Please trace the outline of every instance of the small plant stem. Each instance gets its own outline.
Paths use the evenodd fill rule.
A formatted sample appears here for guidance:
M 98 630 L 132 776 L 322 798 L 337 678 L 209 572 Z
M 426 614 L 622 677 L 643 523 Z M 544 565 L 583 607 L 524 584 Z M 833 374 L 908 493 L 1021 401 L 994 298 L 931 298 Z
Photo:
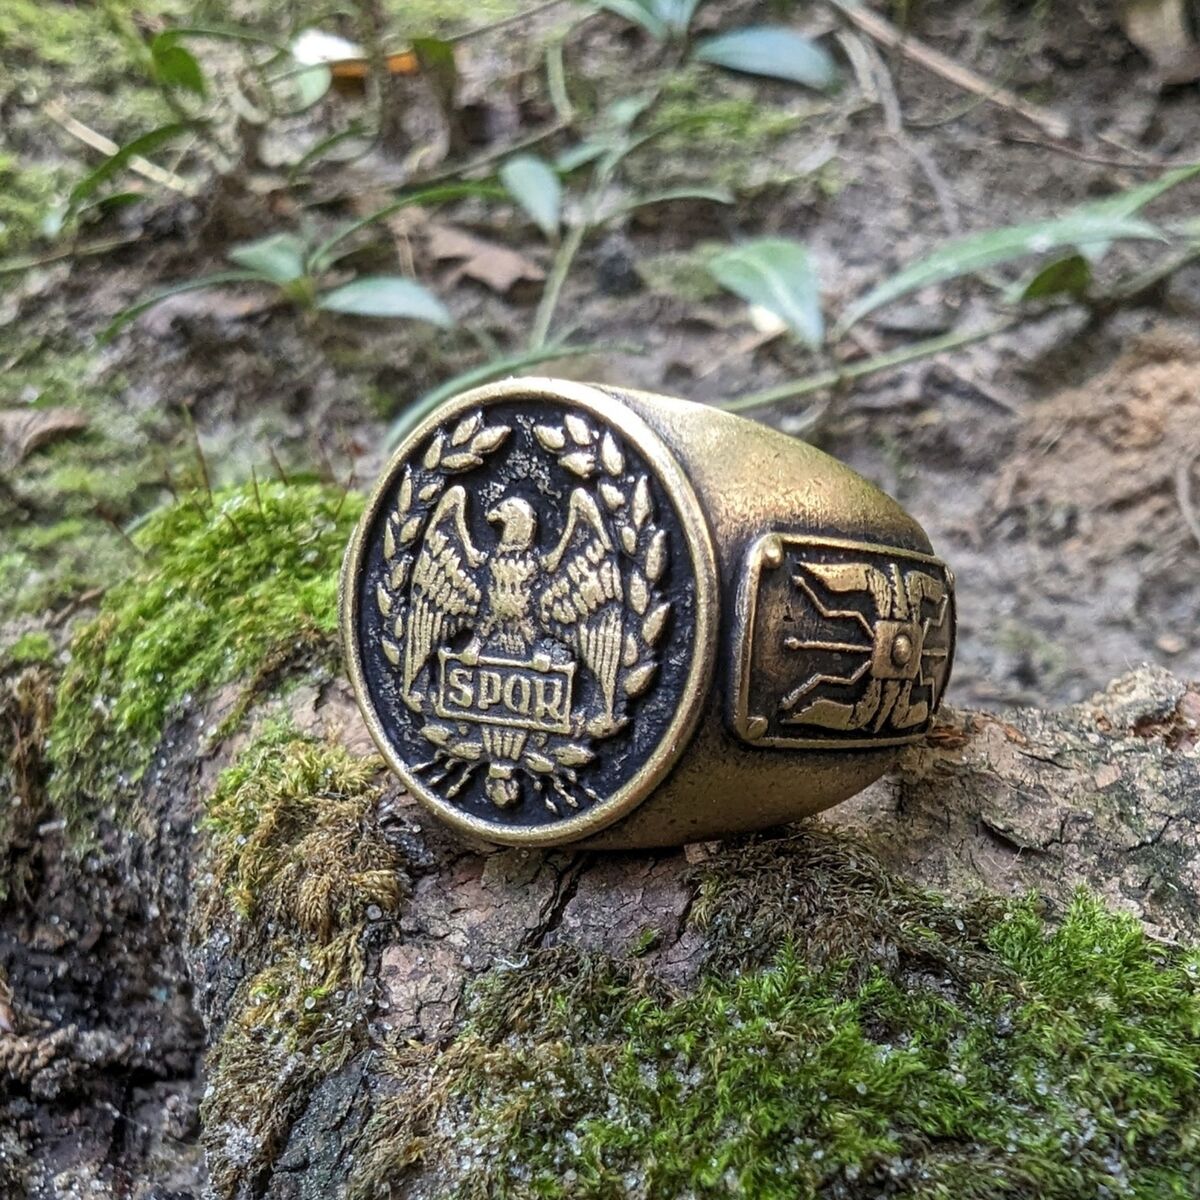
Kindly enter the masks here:
M 538 352 L 545 345 L 561 293 L 575 259 L 590 228 L 590 204 L 589 211 L 576 225 L 571 227 L 559 246 L 552 268 L 541 297 L 528 344 L 529 351 Z
M 427 175 L 416 175 L 410 184 L 423 186 L 437 184 L 447 181 L 463 179 L 479 171 L 489 168 L 502 159 L 541 144 L 568 128 L 567 124 L 557 118 L 545 126 L 499 147 Z
M 572 124 L 575 118 L 575 112 L 567 89 L 564 51 L 566 34 L 552 41 L 546 48 L 545 57 L 548 95 L 559 119 L 566 127 Z
M 545 345 L 566 280 L 585 239 L 596 226 L 599 205 L 624 157 L 634 146 L 625 145 L 604 155 L 596 165 L 583 200 L 582 209 L 578 222 L 570 228 L 560 244 L 539 303 L 528 345 L 529 351 L 538 351 Z
M 980 329 L 943 335 L 901 347 L 893 351 L 840 368 L 830 369 L 761 391 L 717 403 L 715 407 L 731 412 L 741 412 L 839 387 L 847 383 L 902 365 L 990 338 L 1018 323 L 1020 317 L 1011 317 Z
M 108 253 L 112 250 L 131 245 L 140 240 L 140 234 L 130 237 L 117 238 L 70 246 L 39 256 L 24 257 L 0 261 L 0 275 L 22 272 L 64 260 Z
M 404 138 L 402 119 L 404 109 L 394 81 L 387 68 L 387 58 L 384 46 L 386 31 L 386 18 L 382 0 L 359 0 L 355 7 L 358 13 L 361 37 L 370 69 L 367 82 L 369 101 L 377 112 L 377 136 L 385 154 L 399 155 Z

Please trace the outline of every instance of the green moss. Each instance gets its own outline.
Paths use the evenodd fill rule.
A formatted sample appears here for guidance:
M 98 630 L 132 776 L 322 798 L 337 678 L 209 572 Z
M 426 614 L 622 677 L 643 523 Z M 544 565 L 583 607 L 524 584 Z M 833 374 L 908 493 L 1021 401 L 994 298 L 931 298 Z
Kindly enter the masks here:
M 715 243 L 703 243 L 688 251 L 670 251 L 648 256 L 638 262 L 636 268 L 639 275 L 652 290 L 674 296 L 690 303 L 700 303 L 719 295 L 721 290 L 708 269 L 708 262 L 721 247 Z
M 67 812 L 79 812 L 111 799 L 139 781 L 172 714 L 199 701 L 223 684 L 257 674 L 268 660 L 279 670 L 292 658 L 328 651 L 334 640 L 338 565 L 350 530 L 361 508 L 361 498 L 319 484 L 269 484 L 191 496 L 150 515 L 132 538 L 143 558 L 134 572 L 106 593 L 99 616 L 76 636 L 51 734 L 52 798 Z
M 449 35 L 516 15 L 526 7 L 522 0 L 478 0 L 467 9 L 455 0 L 388 0 L 386 7 L 393 25 L 402 36 L 428 36 L 432 34 Z
M 760 87 L 699 65 L 673 73 L 665 84 L 661 100 L 653 114 L 649 128 L 657 133 L 649 157 L 630 159 L 630 169 L 634 176 L 645 170 L 647 179 L 661 187 L 664 177 L 717 182 L 741 192 L 795 180 L 798 173 L 779 152 L 785 139 L 803 126 L 815 109 L 812 101 L 801 94 L 786 106 L 763 101 Z
M 0 613 L 8 616 L 40 612 L 65 602 L 73 596 L 99 587 L 128 569 L 136 558 L 122 537 L 109 525 L 100 519 L 74 518 L 49 525 L 18 525 L 11 528 L 7 549 L 0 553 Z
M 169 112 L 143 73 L 145 50 L 118 31 L 119 21 L 128 21 L 133 6 L 120 0 L 95 4 L 40 3 L 36 0 L 6 0 L 0 7 L 0 73 L 16 94 L 61 95 L 70 89 L 72 115 L 88 124 L 98 122 L 102 132 L 120 142 L 147 129 L 146 116 L 161 125 Z M 58 145 L 66 148 L 84 164 L 88 154 L 45 117 L 23 114 L 24 120 L 13 127 L 13 144 L 26 146 L 30 156 L 22 164 L 25 171 L 46 165 L 39 160 Z M 138 4 L 139 13 L 150 19 L 170 11 L 171 3 Z
M 44 406 L 65 406 L 93 411 L 106 402 L 119 385 L 102 381 L 96 358 L 82 352 L 74 345 L 6 331 L 0 341 L 0 351 L 6 362 L 3 396 L 5 402 Z
M 0 153 L 0 253 L 11 253 L 24 247 L 38 236 L 44 220 L 56 200 L 64 192 L 65 184 L 62 171 L 36 166 L 21 168 L 13 156 Z
M 102 52 L 109 60 L 104 66 L 111 71 L 119 70 L 125 62 L 120 41 L 109 32 L 102 6 L 78 6 L 67 4 L 42 4 L 35 0 L 7 0 L 0 10 L 0 44 L 5 62 L 12 69 L 34 62 L 57 67 L 71 67 L 94 50 Z
M 467 1029 L 432 1067 L 416 1053 L 395 1060 L 401 1090 L 377 1109 L 355 1194 L 385 1194 L 416 1158 L 453 1181 L 446 1194 L 469 1197 L 753 1196 L 758 1200 L 905 1195 L 935 1200 L 1108 1197 L 1189 1197 L 1200 1189 L 1200 952 L 1152 942 L 1134 920 L 1081 893 L 1055 926 L 1032 900 L 960 912 L 881 873 L 861 849 L 825 835 L 804 846 L 733 852 L 713 865 L 701 889 L 702 916 L 720 948 L 696 988 L 679 997 L 647 975 L 642 965 L 560 948 L 537 952 L 517 967 L 485 975 L 470 998 Z M 777 879 L 747 879 L 742 868 L 770 854 Z
M 230 903 L 242 924 L 270 925 L 319 942 L 328 942 L 335 932 L 360 922 L 369 903 L 391 910 L 399 898 L 393 853 L 364 837 L 363 824 L 376 791 L 372 783 L 382 764 L 376 759 L 354 759 L 341 749 L 299 737 L 285 726 L 268 730 L 224 774 L 209 804 L 205 828 L 209 838 L 213 885 L 202 928 L 212 927 L 216 913 Z
M 46 815 L 44 785 L 45 767 L 44 758 L 45 742 L 54 707 L 54 679 L 51 671 L 38 661 L 0 673 L 0 798 L 0 902 L 13 895 L 26 896 L 28 885 L 40 867 L 37 855 L 28 852 L 38 844 L 37 828 Z M 24 637 L 29 652 L 39 649 L 36 633 Z
M 1012 620 L 1003 620 L 998 625 L 996 633 L 996 646 L 1019 661 L 1032 678 L 1038 679 L 1046 695 L 1065 689 L 1078 668 L 1076 656 L 1070 649 L 1025 623 Z
M 367 1000 L 363 990 L 366 924 L 395 913 L 404 893 L 403 863 L 381 834 L 376 820 L 378 760 L 354 758 L 341 748 L 298 735 L 283 725 L 270 726 L 221 778 L 208 807 L 204 905 L 195 936 L 234 946 L 249 968 L 207 1062 L 209 1085 L 202 1112 L 213 1187 L 220 1197 L 239 1195 L 239 1184 L 269 1166 L 284 1145 L 288 1131 L 315 1087 L 367 1043 Z
M 0 340 L 0 356 L 9 362 L 3 378 L 4 400 L 34 409 L 62 407 L 84 414 L 89 426 L 35 450 L 6 474 L 0 493 L 0 519 L 7 533 L 0 549 L 0 620 L 60 606 L 81 592 L 102 587 L 128 573 L 136 557 L 118 528 L 165 496 L 164 477 L 190 449 L 177 430 L 168 432 L 162 413 L 130 414 L 121 403 L 123 381 L 105 373 L 94 357 L 77 352 L 72 343 L 6 333 Z
M 48 662 L 54 657 L 54 644 L 48 633 L 41 631 L 29 631 L 22 635 L 4 651 L 2 657 L 7 658 L 12 665 L 19 666 L 34 664 L 43 664 Z

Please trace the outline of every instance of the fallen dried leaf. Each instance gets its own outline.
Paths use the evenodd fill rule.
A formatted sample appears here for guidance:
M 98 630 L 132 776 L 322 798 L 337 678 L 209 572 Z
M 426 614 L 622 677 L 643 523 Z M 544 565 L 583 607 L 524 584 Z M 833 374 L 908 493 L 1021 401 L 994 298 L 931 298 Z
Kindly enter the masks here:
M 87 415 L 79 410 L 63 407 L 8 409 L 0 410 L 0 452 L 7 461 L 14 465 L 21 462 L 36 449 L 58 438 L 86 428 L 89 422 Z
M 162 338 L 168 336 L 176 319 L 209 319 L 222 323 L 238 322 L 264 312 L 282 303 L 278 292 L 236 292 L 220 287 L 211 290 L 183 293 L 170 297 L 150 310 L 142 319 L 142 328 L 152 336 Z
M 451 281 L 465 276 L 482 283 L 498 294 L 506 294 L 518 281 L 527 280 L 535 282 L 544 280 L 545 272 L 539 265 L 524 255 L 507 247 L 485 240 L 456 227 L 431 223 L 428 227 L 428 252 L 437 260 L 462 260 Z
M 1173 84 L 1189 83 L 1200 77 L 1200 48 L 1191 33 L 1185 0 L 1123 0 L 1120 9 L 1121 23 L 1128 39 L 1151 60 L 1163 82 Z

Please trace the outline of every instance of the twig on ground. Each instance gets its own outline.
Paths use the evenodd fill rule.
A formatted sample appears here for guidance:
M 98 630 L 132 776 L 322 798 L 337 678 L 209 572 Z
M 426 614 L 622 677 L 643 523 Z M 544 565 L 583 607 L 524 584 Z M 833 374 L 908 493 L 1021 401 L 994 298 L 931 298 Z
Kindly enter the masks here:
M 61 609 L 51 615 L 46 623 L 53 628 L 60 627 L 78 611 L 99 599 L 104 593 L 105 589 L 101 587 L 94 587 L 73 598 Z
M 1080 162 L 1135 171 L 1165 172 L 1194 167 L 1200 160 L 1167 161 L 1145 156 L 1119 158 L 1089 153 L 1065 143 L 1054 140 L 1049 141 L 1008 132 L 1001 140 L 1008 143 L 1032 146 L 1066 156 Z
M 1002 411 L 1013 416 L 1024 415 L 1021 406 L 990 385 L 976 378 L 971 374 L 959 368 L 951 362 L 947 362 L 941 367 L 957 381 Z
M 873 44 L 856 34 L 848 32 L 839 36 L 849 54 L 849 44 L 858 43 L 857 49 L 874 81 L 874 91 L 884 115 L 887 131 L 916 164 L 926 179 L 935 197 L 948 233 L 952 236 L 961 233 L 962 227 L 957 204 L 951 189 L 928 150 L 917 142 L 906 130 L 901 106 L 890 71 L 882 56 Z
M 49 100 L 42 106 L 46 115 L 73 137 L 108 157 L 113 157 L 120 151 L 120 147 L 109 139 L 71 116 L 57 100 Z M 140 156 L 132 156 L 127 164 L 130 170 L 157 184 L 185 195 L 192 195 L 193 189 L 189 182 L 173 172 L 167 170 Z
M 565 3 L 565 0 L 542 0 L 542 2 L 521 11 L 466 30 L 461 33 L 449 36 L 446 40 L 452 43 L 459 43 L 521 23 Z
M 915 63 L 962 89 L 982 97 L 992 104 L 1010 111 L 1037 126 L 1053 138 L 1066 139 L 1071 131 L 1066 118 L 1050 109 L 1026 101 L 1008 89 L 998 85 L 900 30 L 889 21 L 852 0 L 824 0 L 844 18 L 878 43 L 898 51 Z

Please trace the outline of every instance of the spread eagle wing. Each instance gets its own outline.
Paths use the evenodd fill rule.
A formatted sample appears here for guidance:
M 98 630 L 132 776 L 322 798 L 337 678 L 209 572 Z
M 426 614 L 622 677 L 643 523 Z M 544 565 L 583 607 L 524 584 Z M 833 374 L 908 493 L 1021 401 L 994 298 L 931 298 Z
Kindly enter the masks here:
M 566 525 L 558 545 L 542 560 L 547 578 L 540 595 L 539 613 L 542 624 L 552 633 L 575 643 L 584 661 L 599 682 L 606 709 L 604 716 L 611 723 L 622 650 L 623 589 L 617 553 L 595 499 L 583 488 L 575 488 L 570 498 Z
M 488 557 L 472 545 L 465 518 L 466 493 L 462 486 L 454 486 L 447 491 L 437 506 L 427 527 L 412 575 L 403 672 L 403 694 L 408 701 L 412 684 L 438 643 L 456 633 L 478 615 L 482 599 L 481 590 L 466 568 L 479 568 Z

